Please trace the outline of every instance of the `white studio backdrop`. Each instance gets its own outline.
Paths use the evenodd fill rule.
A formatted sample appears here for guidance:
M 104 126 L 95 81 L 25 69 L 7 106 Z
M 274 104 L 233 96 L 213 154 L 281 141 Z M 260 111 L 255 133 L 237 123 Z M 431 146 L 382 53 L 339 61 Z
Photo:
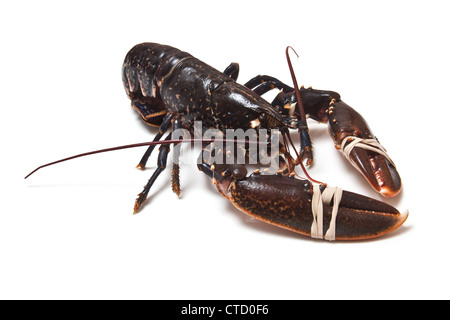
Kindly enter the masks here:
M 444 1 L 379 1 L 371 5 L 360 1 L 162 1 L 79 1 L 70 3 L 53 1 L 1 3 L 1 132 L 2 137 L 0 223 L 0 298 L 81 299 L 382 299 L 449 298 L 448 228 L 450 216 L 444 193 L 448 175 L 445 164 L 447 140 L 445 118 L 449 109 L 448 78 L 449 71 L 448 22 Z M 157 131 L 146 126 L 131 108 L 121 82 L 121 65 L 128 50 L 137 43 L 149 41 L 176 46 L 222 71 L 233 61 L 240 63 L 239 82 L 243 83 L 257 74 L 269 74 L 291 84 L 284 53 L 287 44 L 294 47 L 301 57 L 294 63 L 300 85 L 340 92 L 343 100 L 362 113 L 395 162 L 403 179 L 404 189 L 400 197 L 387 201 L 402 211 L 409 209 L 410 217 L 401 229 L 380 239 L 353 243 L 315 241 L 250 219 L 227 202 L 193 163 L 181 166 L 181 199 L 170 191 L 170 170 L 166 170 L 152 188 L 149 199 L 138 215 L 132 216 L 134 201 L 154 169 L 157 156 L 152 156 L 146 171 L 134 169 L 145 149 L 133 149 L 79 159 L 44 169 L 27 180 L 22 177 L 39 165 L 85 151 L 151 140 Z M 310 123 L 316 162 L 309 172 L 313 177 L 344 189 L 379 198 L 334 148 L 326 126 Z

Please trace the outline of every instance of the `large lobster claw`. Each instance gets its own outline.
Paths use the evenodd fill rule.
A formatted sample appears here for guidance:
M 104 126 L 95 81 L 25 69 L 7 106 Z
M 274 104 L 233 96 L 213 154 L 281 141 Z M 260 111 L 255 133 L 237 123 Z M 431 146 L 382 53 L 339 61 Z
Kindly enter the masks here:
M 383 202 L 354 193 L 337 189 L 326 200 L 324 195 L 327 189 L 325 185 L 314 185 L 309 181 L 281 175 L 263 175 L 259 173 L 254 173 L 247 177 L 243 165 L 238 168 L 222 170 L 222 166 L 211 166 L 204 163 L 199 165 L 199 169 L 211 177 L 221 194 L 227 198 L 239 209 L 245 213 L 259 220 L 311 237 L 330 240 L 356 240 L 373 238 L 383 235 L 399 228 L 407 218 L 408 214 L 402 214 L 395 208 Z
M 327 111 L 329 123 L 330 133 L 334 140 L 336 148 L 340 150 L 352 164 L 366 179 L 373 188 L 378 192 L 387 197 L 393 197 L 399 193 L 401 189 L 401 179 L 393 162 L 387 154 L 386 150 L 381 146 L 364 119 L 360 114 L 341 100 L 337 100 L 333 99 Z
M 401 189 L 401 179 L 392 160 L 373 134 L 368 125 L 362 116 L 352 108 L 342 101 L 339 94 L 335 92 L 301 87 L 300 92 L 301 99 L 306 114 L 313 119 L 323 123 L 329 122 L 330 133 L 334 140 L 336 148 L 342 151 L 351 164 L 362 174 L 373 188 L 378 192 L 387 197 L 393 197 L 399 193 Z M 272 106 L 283 112 L 286 110 L 285 105 L 289 106 L 296 102 L 296 98 L 293 90 L 288 87 L 286 92 L 280 92 L 272 102 Z M 275 79 L 272 81 L 279 81 Z

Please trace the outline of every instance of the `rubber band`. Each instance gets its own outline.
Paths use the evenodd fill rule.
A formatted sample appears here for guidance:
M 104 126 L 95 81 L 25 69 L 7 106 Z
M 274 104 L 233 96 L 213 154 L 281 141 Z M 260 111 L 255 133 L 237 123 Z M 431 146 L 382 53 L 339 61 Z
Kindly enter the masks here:
M 311 206 L 312 210 L 313 217 L 313 221 L 311 227 L 311 237 L 318 239 L 324 239 L 331 241 L 335 241 L 336 227 L 336 221 L 339 205 L 342 198 L 342 189 L 335 187 L 326 187 L 323 192 L 320 192 L 320 185 L 313 185 L 313 194 Z M 323 235 L 323 204 L 331 205 L 331 199 L 333 199 L 333 205 L 330 223 L 328 229 L 325 234 L 325 238 Z
M 375 152 L 383 156 L 395 167 L 394 163 L 387 153 L 386 149 L 375 139 L 364 139 L 357 137 L 353 136 L 349 136 L 344 138 L 341 144 L 341 150 L 344 155 L 357 170 L 361 172 L 361 171 L 354 161 L 350 158 L 350 154 L 353 148 L 357 147 Z M 348 143 L 351 138 L 353 140 Z
M 312 208 L 313 220 L 311 227 L 311 237 L 317 239 L 323 239 L 323 210 L 322 199 L 319 185 L 314 185 L 313 188 L 313 193 L 311 207 Z

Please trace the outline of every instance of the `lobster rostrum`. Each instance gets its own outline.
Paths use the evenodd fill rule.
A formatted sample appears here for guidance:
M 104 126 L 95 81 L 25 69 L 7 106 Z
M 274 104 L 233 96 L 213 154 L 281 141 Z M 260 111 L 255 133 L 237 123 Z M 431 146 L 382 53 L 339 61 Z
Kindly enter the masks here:
M 176 145 L 183 141 L 171 136 L 178 129 L 185 129 L 194 136 L 194 122 L 201 121 L 203 132 L 212 128 L 222 132 L 229 129 L 279 130 L 283 140 L 275 142 L 279 145 L 279 169 L 276 175 L 263 174 L 259 169 L 248 175 L 246 166 L 228 158 L 237 156 L 214 148 L 213 144 L 205 144 L 197 167 L 212 179 L 220 193 L 242 211 L 262 221 L 315 238 L 331 240 L 348 240 L 373 238 L 394 230 L 403 224 L 407 216 L 386 203 L 337 188 L 332 188 L 313 179 L 304 171 L 309 180 L 296 178 L 295 166 L 311 165 L 313 158 L 312 147 L 307 128 L 306 116 L 321 122 L 328 122 L 331 134 L 337 148 L 343 150 L 347 157 L 377 191 L 386 196 L 394 196 L 401 189 L 401 181 L 392 161 L 373 135 L 362 116 L 343 102 L 337 92 L 298 87 L 293 74 L 294 89 L 271 76 L 257 76 L 244 85 L 237 84 L 239 69 L 238 63 L 232 63 L 222 73 L 187 53 L 170 46 L 153 43 L 143 43 L 135 46 L 128 52 L 123 63 L 122 78 L 126 92 L 134 109 L 139 113 L 145 123 L 160 128 L 152 142 L 111 148 L 86 153 L 53 162 L 37 168 L 26 177 L 43 167 L 82 156 L 144 145 L 149 146 L 137 167 L 143 169 L 156 145 L 160 144 L 157 167 L 135 202 L 134 214 L 141 208 L 153 184 L 166 166 L 171 144 Z M 172 172 L 172 190 L 180 195 L 179 164 L 174 160 Z M 282 90 L 271 103 L 263 99 L 261 95 L 275 88 Z M 297 129 L 300 137 L 300 149 L 298 153 L 290 136 L 290 129 Z

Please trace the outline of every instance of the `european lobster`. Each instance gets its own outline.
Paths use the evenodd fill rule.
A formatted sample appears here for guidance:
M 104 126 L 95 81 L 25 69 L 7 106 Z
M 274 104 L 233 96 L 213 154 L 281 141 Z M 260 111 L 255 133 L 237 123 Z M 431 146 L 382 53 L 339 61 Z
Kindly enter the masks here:
M 310 164 L 313 158 L 306 120 L 306 115 L 321 122 L 328 122 L 336 147 L 345 150 L 349 159 L 377 191 L 386 196 L 394 196 L 401 189 L 401 181 L 392 161 L 373 135 L 362 116 L 343 102 L 337 92 L 297 87 L 295 77 L 293 88 L 270 76 L 257 76 L 244 85 L 236 83 L 240 66 L 234 62 L 222 73 L 187 53 L 172 47 L 155 43 L 143 43 L 135 46 L 128 52 L 123 63 L 122 76 L 125 89 L 133 107 L 148 125 L 159 127 L 158 132 L 139 163 L 137 168 L 144 168 L 156 144 L 161 144 L 156 169 L 135 202 L 134 213 L 138 211 L 145 200 L 155 180 L 166 167 L 170 144 L 181 142 L 173 139 L 172 133 L 183 128 L 193 135 L 195 121 L 201 121 L 203 131 L 213 128 L 221 132 L 231 129 L 279 130 L 283 139 L 279 144 L 279 169 L 277 175 L 266 175 L 257 170 L 248 177 L 245 165 L 229 161 L 230 155 L 222 151 L 226 164 L 208 161 L 206 156 L 198 164 L 198 168 L 213 180 L 221 194 L 230 200 L 240 210 L 260 220 L 309 236 L 331 240 L 367 239 L 381 235 L 396 229 L 403 224 L 407 217 L 391 206 L 383 202 L 350 192 L 328 188 L 309 177 L 311 181 L 296 178 L 295 167 L 305 161 Z M 175 193 L 180 194 L 179 165 L 174 161 L 172 173 L 172 188 Z M 300 154 L 295 150 L 290 136 L 289 129 L 298 129 L 301 143 Z M 260 96 L 275 87 L 282 90 L 271 104 Z M 210 155 L 216 151 L 209 146 L 202 152 Z M 289 146 L 293 147 L 295 155 L 290 154 Z M 160 141 L 168 131 L 166 138 Z M 328 231 L 324 234 L 325 225 Z
M 212 178 L 223 195 L 230 199 L 239 209 L 255 217 L 270 223 L 305 234 L 310 234 L 313 217 L 311 203 L 313 195 L 321 192 L 308 181 L 293 178 L 294 167 L 306 158 L 309 165 L 312 160 L 312 150 L 305 122 L 305 114 L 316 120 L 330 123 L 330 131 L 337 148 L 346 149 L 348 157 L 376 190 L 387 196 L 394 196 L 401 188 L 400 178 L 392 162 L 377 141 L 362 116 L 344 103 L 337 92 L 302 88 L 295 90 L 273 77 L 257 76 L 242 86 L 236 82 L 239 70 L 238 63 L 233 63 L 222 73 L 187 53 L 169 46 L 152 43 L 144 43 L 135 46 L 127 53 L 123 66 L 123 82 L 133 107 L 149 125 L 159 126 L 160 130 L 154 140 L 159 140 L 168 129 L 170 120 L 174 130 L 182 127 L 192 132 L 192 121 L 201 120 L 204 129 L 213 128 L 223 131 L 232 128 L 250 129 L 275 128 L 280 130 L 285 141 L 291 141 L 288 130 L 299 128 L 301 140 L 301 154 L 295 159 L 281 143 L 280 148 L 287 161 L 277 176 L 256 174 L 247 177 L 245 168 L 228 165 L 220 168 L 214 163 L 200 163 L 198 168 Z M 351 193 L 343 192 L 337 217 L 336 239 L 358 239 L 376 236 L 394 229 L 401 225 L 405 219 L 397 210 L 384 203 Z M 166 165 L 168 146 L 164 144 L 160 150 L 157 169 L 136 201 L 135 211 L 139 209 L 156 178 Z M 276 87 L 282 90 L 271 104 L 259 96 Z M 172 175 L 172 188 L 179 194 L 179 167 L 175 163 Z M 330 224 L 332 212 L 328 201 L 323 214 L 325 226 Z M 154 146 L 150 147 L 137 167 L 143 168 Z M 295 109 L 295 104 L 304 106 Z

